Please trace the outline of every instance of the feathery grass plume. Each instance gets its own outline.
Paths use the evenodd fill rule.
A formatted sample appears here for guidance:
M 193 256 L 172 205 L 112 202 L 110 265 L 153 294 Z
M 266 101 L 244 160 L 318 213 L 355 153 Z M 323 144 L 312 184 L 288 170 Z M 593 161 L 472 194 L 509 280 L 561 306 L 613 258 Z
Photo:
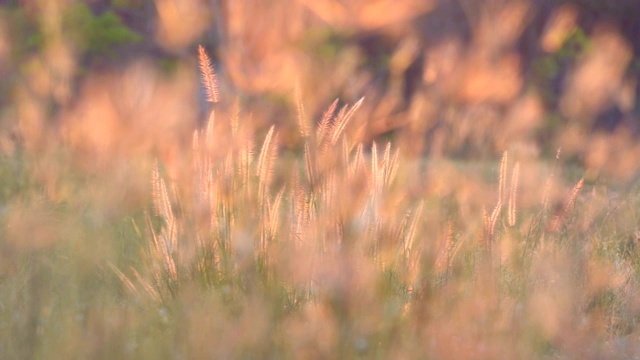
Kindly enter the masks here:
M 145 219 L 147 223 L 147 226 L 151 233 L 151 254 L 153 262 L 159 262 L 161 270 L 159 271 L 155 271 L 154 275 L 156 278 L 157 285 L 161 287 L 164 282 L 162 273 L 166 273 L 174 284 L 178 282 L 178 278 L 177 269 L 166 239 L 160 239 L 153 227 L 149 214 L 145 212 Z
M 491 241 L 495 232 L 495 228 L 501 212 L 505 195 L 506 182 L 507 172 L 508 158 L 508 154 L 506 150 L 503 154 L 502 159 L 500 165 L 499 174 L 499 178 L 498 199 L 497 203 L 489 217 L 485 216 L 485 224 L 488 236 L 489 236 L 488 241 Z
M 349 121 L 353 116 L 355 112 L 359 109 L 362 104 L 365 98 L 363 97 L 355 103 L 344 115 L 340 116 L 336 119 L 337 123 L 332 129 L 331 140 L 331 144 L 335 145 L 338 139 L 346 127 Z
M 371 154 L 371 181 L 372 185 L 371 187 L 375 195 L 378 193 L 378 189 L 380 185 L 381 176 L 379 175 L 378 158 L 377 145 L 375 141 L 372 143 Z
M 290 209 L 290 223 L 289 236 L 293 243 L 297 245 L 301 241 L 303 224 L 305 217 L 305 197 L 304 190 L 300 182 L 300 177 L 298 169 L 299 167 L 299 162 L 295 161 L 294 170 L 290 180 L 290 189 L 289 193 Z
M 161 236 L 171 252 L 176 249 L 177 226 L 173 212 L 167 188 L 164 179 L 160 176 L 158 162 L 156 159 L 152 172 L 152 195 L 154 214 L 161 217 L 164 222 L 163 231 L 162 229 Z
M 317 195 L 313 193 L 309 193 L 311 194 L 305 195 L 304 204 L 304 208 L 306 217 L 305 221 L 305 225 L 309 224 L 313 224 L 317 223 L 318 217 L 318 209 L 315 205 L 317 201 Z
M 500 164 L 499 183 L 498 198 L 499 204 L 503 203 L 505 196 L 506 181 L 507 175 L 508 156 L 508 152 L 506 150 L 503 154 Z
M 407 224 L 411 215 L 411 210 L 407 210 L 402 217 L 400 221 L 396 221 L 394 230 L 394 234 L 393 238 L 394 242 L 400 245 L 398 250 L 402 250 L 404 246 L 405 231 L 407 230 Z
M 329 210 L 333 210 L 336 202 L 336 193 L 337 187 L 335 183 L 336 175 L 336 171 L 330 171 L 324 176 L 320 192 L 322 201 L 324 201 L 323 206 L 324 209 Z M 326 215 L 331 215 L 330 212 Z
M 285 192 L 284 186 L 278 193 L 269 207 L 268 211 L 269 233 L 270 236 L 273 240 L 276 236 L 279 225 L 280 217 L 280 208 L 283 196 Z
M 584 178 L 582 178 L 573 188 L 565 200 L 561 208 L 549 225 L 549 230 L 556 233 L 560 231 L 564 225 L 566 221 L 570 211 L 574 204 L 578 195 L 584 184 Z
M 377 254 L 379 242 L 379 236 L 382 223 L 380 214 L 382 197 L 382 187 L 383 175 L 379 165 L 377 145 L 375 141 L 372 143 L 371 154 L 371 170 L 369 182 L 369 190 L 371 194 L 370 211 L 367 218 L 368 229 L 367 231 L 368 237 L 374 241 L 374 253 Z
M 162 217 L 166 220 L 167 219 L 172 218 L 172 210 L 170 204 L 168 193 L 165 182 L 162 178 L 159 173 L 159 164 L 156 158 L 152 170 L 152 195 L 154 215 Z
M 347 113 L 349 107 L 347 103 L 347 105 L 342 106 L 335 116 L 331 120 L 326 129 L 326 135 L 323 139 L 322 145 L 327 145 L 331 144 L 332 140 L 333 133 L 334 133 L 340 121 L 344 118 Z
M 382 162 L 381 177 L 382 177 L 381 182 L 385 188 L 387 186 L 388 182 L 387 182 L 391 157 L 391 142 L 387 142 L 383 156 Z
M 209 213 L 209 221 L 211 228 L 217 227 L 218 222 L 216 212 L 216 194 L 218 193 L 216 177 L 213 162 L 208 154 L 204 154 L 196 164 L 198 173 L 196 174 L 197 178 L 197 186 L 201 201 L 202 201 Z
M 490 216 L 490 222 L 489 233 L 492 238 L 495 233 L 495 229 L 502 209 L 503 204 L 501 200 L 500 199 L 496 205 Z
M 508 205 L 508 220 L 509 226 L 513 227 L 516 223 L 517 201 L 517 197 L 519 177 L 519 173 L 520 165 L 518 161 L 513 169 L 511 183 L 510 195 Z
M 484 225 L 483 230 L 482 236 L 480 240 L 481 245 L 483 249 L 490 252 L 491 241 L 492 235 L 492 220 L 485 207 L 483 205 L 482 212 L 482 217 Z
M 314 155 L 309 144 L 305 142 L 304 147 L 304 151 L 305 171 L 307 176 L 307 180 L 309 184 L 312 189 L 315 187 L 317 170 L 316 169 L 316 163 L 314 160 Z
M 134 294 L 138 299 L 140 296 L 140 292 L 139 294 L 138 290 L 131 280 L 121 271 L 114 265 L 110 262 L 107 263 L 109 267 L 116 275 L 125 286 L 125 287 L 129 293 Z
M 363 145 L 362 143 L 358 143 L 356 150 L 356 152 L 353 159 L 349 164 L 348 171 L 348 176 L 352 178 L 353 177 L 357 174 L 361 167 L 363 167 L 364 163 Z
M 135 277 L 138 284 L 140 284 L 145 291 L 150 297 L 152 299 L 156 302 L 159 303 L 161 300 L 161 296 L 158 290 L 153 287 L 148 281 L 144 279 L 138 271 L 134 269 L 132 269 L 133 274 Z
M 212 64 L 211 60 L 207 54 L 203 46 L 199 45 L 198 49 L 199 65 L 202 77 L 202 82 L 206 92 L 207 97 L 207 101 L 214 103 L 218 103 L 219 99 L 216 77 Z
M 299 170 L 300 162 L 297 158 L 294 162 L 293 168 L 289 182 L 289 190 L 288 194 L 291 201 L 291 206 L 293 210 L 297 209 L 299 204 L 296 200 L 295 196 L 298 190 L 301 188 Z
M 251 187 L 249 186 L 251 173 L 251 166 L 254 160 L 255 145 L 252 136 L 246 135 L 247 137 L 241 150 L 240 155 L 239 171 L 242 183 L 242 185 L 245 190 L 245 195 L 248 196 L 251 194 Z
M 441 276 L 448 270 L 450 264 L 451 252 L 453 248 L 452 244 L 454 232 L 453 222 L 450 219 L 447 223 L 445 235 L 438 252 L 434 266 L 435 273 Z
M 412 248 L 414 242 L 419 221 L 420 221 L 424 205 L 424 200 L 421 200 L 414 212 L 413 217 L 409 227 L 406 232 L 403 247 L 405 258 L 409 259 L 409 254 Z
M 383 161 L 385 165 L 384 168 L 384 181 L 385 187 L 389 187 L 394 179 L 398 169 L 399 149 L 395 150 L 392 156 L 390 155 L 391 145 L 392 143 L 388 142 Z
M 345 169 L 346 169 L 349 163 L 349 157 L 351 149 L 350 148 L 347 140 L 344 136 L 342 139 L 342 143 L 340 147 L 342 151 L 341 155 L 342 155 L 341 159 L 340 168 Z
M 345 241 L 344 234 L 344 227 L 342 222 L 337 220 L 334 224 L 334 232 L 337 244 L 341 246 L 344 244 L 344 239 Z
M 496 229 L 497 223 L 501 213 L 506 185 L 508 158 L 508 154 L 506 150 L 503 154 L 502 159 L 500 164 L 498 185 L 499 183 L 498 194 L 498 198 L 497 203 L 490 215 L 487 212 L 485 208 L 483 208 L 483 215 L 484 229 L 481 241 L 482 246 L 489 255 L 490 260 L 492 249 L 492 244 Z
M 199 149 L 199 141 L 200 141 L 199 137 L 199 133 L 196 129 L 193 133 L 192 138 L 192 151 L 196 154 Z
M 266 136 L 258 159 L 257 170 L 256 168 L 259 182 L 259 201 L 263 202 L 266 198 L 267 192 L 272 179 L 273 170 L 275 159 L 276 161 L 278 146 L 278 136 L 275 132 L 275 125 L 272 126 Z
M 318 145 L 322 144 L 323 140 L 329 136 L 330 126 L 331 120 L 337 108 L 338 103 L 338 99 L 335 99 L 331 105 L 325 112 L 318 125 L 316 132 L 316 141 Z
M 239 127 L 240 105 L 240 101 L 237 97 L 234 102 L 232 111 L 231 124 L 232 136 L 235 138 L 238 132 Z
M 297 115 L 298 124 L 301 136 L 306 139 L 309 136 L 310 132 L 309 126 L 305 112 L 304 105 L 302 101 L 302 96 L 299 82 L 297 82 L 295 88 L 295 96 Z
M 248 197 L 251 192 L 250 181 L 252 172 L 251 165 L 252 165 L 255 149 L 253 134 L 246 124 L 240 124 L 238 120 L 240 114 L 239 101 L 237 99 L 232 113 L 231 126 L 231 131 L 232 139 L 230 151 L 234 160 L 234 174 L 237 174 L 239 180 L 236 185 L 243 190 L 243 194 Z
M 218 223 L 217 219 L 215 198 L 220 194 L 217 172 L 215 165 L 210 153 L 212 148 L 214 128 L 214 120 L 211 115 L 205 129 L 200 131 L 194 131 L 193 141 L 194 153 L 194 160 L 193 164 L 196 183 L 195 184 L 200 204 L 205 206 L 209 213 L 209 222 L 211 228 L 216 228 Z
M 464 238 L 463 238 L 459 240 L 458 240 L 453 247 L 450 253 L 449 260 L 449 264 L 452 264 L 457 254 L 460 250 L 462 246 Z
M 218 178 L 217 177 L 218 187 L 217 198 L 225 210 L 224 214 L 230 214 L 235 202 L 234 196 L 236 184 L 235 181 L 235 161 L 233 152 L 230 150 L 222 164 L 222 169 L 219 169 Z
M 229 152 L 226 156 L 223 165 L 223 175 L 228 189 L 233 190 L 233 183 L 235 172 L 235 165 L 234 156 L 233 152 Z

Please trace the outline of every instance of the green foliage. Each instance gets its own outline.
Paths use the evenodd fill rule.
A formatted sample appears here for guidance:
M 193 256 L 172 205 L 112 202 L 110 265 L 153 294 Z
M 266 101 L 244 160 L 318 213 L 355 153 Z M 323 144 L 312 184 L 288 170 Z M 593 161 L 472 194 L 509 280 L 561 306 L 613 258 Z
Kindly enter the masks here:
M 44 39 L 35 22 L 27 16 L 23 8 L 15 6 L 4 8 L 0 7 L 0 20 L 4 21 L 8 24 L 7 28 L 11 37 L 13 48 L 11 59 L 14 63 L 19 63 L 24 57 L 25 52 L 38 48 L 43 45 Z
M 574 65 L 578 58 L 588 50 L 590 46 L 590 40 L 582 28 L 576 28 L 572 33 L 564 42 L 561 48 L 552 53 L 543 55 L 535 59 L 532 66 L 533 78 L 534 84 L 544 100 L 547 104 L 552 104 L 559 96 L 560 89 L 558 89 L 555 83 L 559 80 L 559 77 L 565 75 L 566 71 L 570 66 Z
M 81 56 L 96 57 L 107 56 L 111 58 L 117 56 L 116 47 L 134 44 L 143 41 L 142 36 L 138 34 L 125 25 L 117 14 L 110 10 L 96 16 L 85 3 L 78 3 L 65 9 L 62 18 L 62 36 L 71 42 Z M 11 22 L 10 29 L 15 40 L 14 54 L 16 62 L 27 52 L 41 50 L 53 34 L 48 34 L 46 29 L 34 19 L 28 17 L 22 7 L 15 7 L 3 11 Z
M 80 3 L 69 8 L 65 17 L 64 22 L 65 28 L 70 36 L 75 37 L 75 44 L 81 52 L 91 56 L 116 56 L 114 49 L 117 46 L 132 44 L 142 41 L 142 37 L 127 27 L 115 13 L 110 10 L 100 15 L 94 15 L 86 4 Z
M 319 59 L 325 61 L 334 61 L 338 59 L 342 50 L 344 49 L 347 44 L 343 36 L 334 31 L 326 30 L 311 29 L 307 32 L 306 37 L 303 38 L 298 46 L 306 53 L 312 54 Z
M 544 124 L 539 130 L 538 138 L 541 144 L 550 144 L 550 139 L 561 130 L 564 125 L 564 121 L 557 109 L 558 102 L 561 97 L 562 88 L 561 84 L 569 69 L 574 66 L 581 56 L 590 50 L 590 40 L 582 28 L 577 27 L 567 38 L 559 49 L 552 53 L 544 54 L 534 59 L 532 63 L 531 73 L 532 86 L 550 111 L 544 115 Z M 556 152 L 555 148 L 545 149 L 550 153 Z
M 112 0 L 111 2 L 111 6 L 118 9 L 126 9 L 139 8 L 143 6 L 145 2 L 148 2 L 145 0 Z

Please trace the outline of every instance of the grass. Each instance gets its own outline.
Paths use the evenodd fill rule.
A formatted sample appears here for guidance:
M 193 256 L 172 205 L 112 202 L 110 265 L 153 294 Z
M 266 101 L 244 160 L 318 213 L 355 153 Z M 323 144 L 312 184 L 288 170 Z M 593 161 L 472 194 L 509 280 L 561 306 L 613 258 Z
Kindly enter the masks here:
M 464 78 L 447 80 L 445 66 L 428 70 L 436 83 L 422 88 L 399 116 L 392 95 L 361 91 L 362 73 L 322 80 L 311 89 L 303 80 L 290 87 L 291 94 L 236 96 L 203 47 L 197 48 L 191 60 L 179 61 L 171 74 L 156 73 L 148 61 L 135 64 L 123 71 L 89 78 L 72 103 L 62 105 L 55 125 L 46 122 L 27 91 L 17 105 L 21 138 L 12 144 L 0 133 L 0 357 L 9 359 L 308 358 L 624 358 L 638 355 L 639 286 L 639 184 L 632 178 L 635 144 L 623 154 L 628 137 L 618 134 L 593 136 L 572 122 L 568 129 L 584 138 L 556 134 L 558 145 L 567 144 L 568 149 L 546 156 L 552 149 L 527 150 L 527 135 L 539 128 L 519 119 L 546 115 L 529 93 L 485 92 L 492 69 L 453 59 L 483 86 L 464 86 Z M 312 72 L 311 81 L 344 59 L 339 74 L 359 71 L 357 51 L 338 51 Z M 351 100 L 325 100 L 333 85 L 352 81 Z M 378 138 L 376 121 L 396 116 L 404 127 Z M 200 71 L 204 110 L 197 114 L 196 71 Z M 255 87 L 275 82 L 255 67 Z M 289 61 L 284 50 L 271 62 Z M 282 78 L 291 79 L 288 66 L 281 66 Z M 439 96 L 449 106 L 428 102 Z M 399 50 L 395 59 L 415 56 Z M 246 51 L 231 43 L 227 51 Z M 449 61 L 447 47 L 442 48 L 443 61 Z M 270 108 L 269 95 L 279 104 Z
M 398 151 L 400 144 L 360 144 L 351 137 L 349 122 L 363 100 L 351 106 L 332 106 L 317 123 L 306 117 L 303 104 L 298 103 L 299 150 L 284 154 L 279 150 L 277 126 L 261 133 L 242 111 L 224 119 L 212 110 L 207 126 L 193 134 L 193 146 L 179 149 L 187 164 L 180 176 L 169 176 L 170 163 L 141 157 L 127 164 L 117 163 L 124 175 L 112 174 L 106 178 L 77 169 L 65 152 L 2 158 L 3 238 L 0 347 L 8 358 L 255 358 L 524 357 L 593 357 L 634 352 L 636 324 L 640 309 L 637 299 L 637 185 L 624 194 L 612 194 L 611 187 L 566 180 L 560 161 L 551 166 L 535 161 L 512 161 L 505 151 L 501 163 L 474 164 L 440 160 L 417 163 Z M 125 205 L 120 179 L 141 173 L 150 199 L 147 206 Z

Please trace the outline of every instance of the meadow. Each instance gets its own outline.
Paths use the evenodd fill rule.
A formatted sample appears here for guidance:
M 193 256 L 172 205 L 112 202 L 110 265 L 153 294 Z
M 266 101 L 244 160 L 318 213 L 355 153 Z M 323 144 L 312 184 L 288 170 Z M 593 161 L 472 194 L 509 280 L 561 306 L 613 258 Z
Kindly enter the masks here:
M 176 11 L 170 1 L 113 1 L 114 12 L 98 16 L 71 0 L 8 6 L 0 10 L 0 37 L 0 74 L 6 79 L 0 121 L 0 359 L 417 358 L 634 358 L 640 354 L 640 249 L 637 121 L 633 45 L 611 23 L 583 29 L 581 5 L 559 5 L 542 18 L 543 31 L 534 38 L 538 51 L 524 59 L 517 49 L 536 4 L 523 1 L 488 1 L 485 6 L 460 1 L 470 27 L 468 40 L 451 33 L 436 40 L 425 38 L 419 30 L 439 28 L 439 2 L 380 0 L 367 4 L 356 1 L 280 1 L 267 5 L 253 2 L 185 1 Z M 129 31 L 120 20 L 152 4 L 157 18 L 152 40 Z M 149 40 L 166 52 L 162 59 L 126 52 Z M 102 63 L 112 46 L 126 56 L 113 66 Z M 608 108 L 617 108 L 623 120 L 606 118 Z M 28 20 L 16 31 L 16 13 Z

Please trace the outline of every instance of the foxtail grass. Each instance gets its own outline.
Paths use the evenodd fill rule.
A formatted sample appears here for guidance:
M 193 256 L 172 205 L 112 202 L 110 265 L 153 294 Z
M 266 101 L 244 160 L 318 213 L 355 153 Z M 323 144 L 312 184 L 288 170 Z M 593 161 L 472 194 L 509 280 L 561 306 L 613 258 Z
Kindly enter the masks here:
M 519 343 L 503 351 L 510 356 L 541 354 L 538 343 L 561 349 L 568 335 L 545 327 L 554 321 L 564 330 L 587 314 L 582 306 L 589 298 L 576 294 L 576 310 L 565 316 L 556 311 L 542 324 L 527 314 L 545 304 L 560 310 L 570 306 L 553 298 L 556 287 L 544 277 L 556 276 L 571 284 L 577 283 L 572 274 L 549 275 L 541 264 L 549 259 L 558 268 L 587 261 L 559 240 L 568 233 L 579 234 L 570 218 L 585 182 L 580 179 L 557 209 L 548 209 L 551 196 L 546 186 L 535 201 L 524 201 L 522 180 L 527 170 L 516 160 L 508 180 L 510 154 L 504 151 L 491 192 L 496 195 L 475 199 L 478 207 L 463 213 L 462 206 L 444 209 L 446 199 L 434 197 L 409 186 L 411 180 L 425 176 L 402 154 L 402 144 L 358 141 L 349 125 L 365 99 L 340 107 L 336 99 L 314 124 L 308 117 L 298 88 L 294 96 L 297 120 L 297 150 L 287 150 L 280 142 L 278 124 L 264 129 L 243 115 L 237 102 L 227 119 L 212 110 L 206 127 L 193 133 L 190 182 L 163 176 L 161 161 L 154 165 L 150 180 L 153 194 L 153 215 L 147 215 L 147 258 L 142 269 L 112 269 L 125 288 L 136 297 L 167 306 L 188 297 L 194 282 L 206 293 L 219 294 L 231 313 L 265 316 L 260 343 L 291 351 L 305 341 L 319 340 L 315 333 L 305 340 L 302 334 L 288 333 L 298 320 L 310 326 L 325 327 L 332 338 L 327 346 L 334 355 L 345 357 L 400 353 L 444 355 L 421 341 L 435 336 L 441 342 L 449 341 L 439 331 L 457 333 L 478 346 L 491 338 L 501 345 L 518 338 Z M 216 88 L 206 66 L 202 69 L 205 87 Z M 201 68 L 209 59 L 200 47 Z M 546 178 L 554 179 L 555 166 Z M 251 309 L 259 302 L 262 310 Z M 257 154 L 255 141 L 261 141 Z M 266 340 L 273 334 L 278 340 Z

